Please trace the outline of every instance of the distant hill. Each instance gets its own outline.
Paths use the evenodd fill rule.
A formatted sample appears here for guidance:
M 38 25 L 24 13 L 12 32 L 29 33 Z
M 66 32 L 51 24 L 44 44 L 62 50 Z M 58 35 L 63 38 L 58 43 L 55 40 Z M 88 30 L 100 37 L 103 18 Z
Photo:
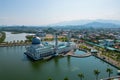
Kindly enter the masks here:
M 65 21 L 52 24 L 49 25 L 51 26 L 60 26 L 73 25 L 82 25 L 92 22 L 92 20 L 75 20 L 71 21 Z
M 33 28 L 37 27 L 35 28 L 39 27 L 43 28 L 47 27 L 45 28 L 49 27 L 62 28 L 73 28 L 71 29 L 78 28 L 76 29 L 81 28 L 92 28 L 90 27 L 95 28 L 120 28 L 120 20 L 108 20 L 98 19 L 96 20 L 80 20 L 66 21 L 61 22 L 53 24 L 41 26 L 31 26 L 17 25 L 9 26 L 5 25 L 1 25 L 0 28 L 5 27 L 23 27 L 21 28 L 28 27 L 35 27 Z
M 95 22 L 107 23 L 112 23 L 118 25 L 120 25 L 120 20 L 107 20 L 99 19 L 94 21 L 97 21 Z
M 84 25 L 82 26 L 87 27 L 100 28 L 100 27 L 107 28 L 119 28 L 120 26 L 120 25 L 112 23 L 108 23 L 96 22 L 92 22 Z
M 118 20 L 105 20 L 99 19 L 97 20 L 80 20 L 66 21 L 57 23 L 49 25 L 50 26 L 57 26 L 55 27 L 60 26 L 64 27 L 68 26 L 66 27 L 71 26 L 77 26 L 86 28 L 90 27 L 97 28 L 103 27 L 104 28 L 118 28 L 119 27 L 120 29 L 120 21 Z
M 79 20 L 65 21 L 53 24 L 51 25 L 82 25 L 93 22 L 108 23 L 112 23 L 115 24 L 120 25 L 120 20 L 108 20 L 99 19 L 95 20 Z

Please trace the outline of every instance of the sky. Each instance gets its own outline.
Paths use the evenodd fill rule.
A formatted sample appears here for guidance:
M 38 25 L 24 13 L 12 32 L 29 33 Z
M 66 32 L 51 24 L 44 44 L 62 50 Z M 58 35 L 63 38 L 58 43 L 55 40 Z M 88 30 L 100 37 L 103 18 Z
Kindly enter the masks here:
M 61 22 L 65 21 L 78 20 L 84 20 L 88 19 L 92 20 L 99 19 L 105 19 L 120 20 L 120 0 L 0 0 L 0 25 L 46 25 Z

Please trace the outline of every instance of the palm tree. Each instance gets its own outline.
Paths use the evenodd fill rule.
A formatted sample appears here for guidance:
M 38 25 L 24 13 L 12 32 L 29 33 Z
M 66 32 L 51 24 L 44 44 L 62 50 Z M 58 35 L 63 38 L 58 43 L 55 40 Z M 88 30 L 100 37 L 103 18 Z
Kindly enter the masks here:
M 80 73 L 79 75 L 78 73 L 78 76 L 80 79 L 81 80 L 84 78 L 84 74 Z
M 52 80 L 51 76 L 50 78 L 49 76 L 48 80 Z
M 96 77 L 96 80 L 98 80 L 98 76 L 100 73 L 100 71 L 96 69 L 95 71 L 94 69 L 94 73 Z
M 68 77 L 65 77 L 64 80 L 69 80 Z
M 108 68 L 107 67 L 106 72 L 108 72 L 108 76 L 110 77 L 110 76 L 113 72 L 114 71 L 110 68 Z

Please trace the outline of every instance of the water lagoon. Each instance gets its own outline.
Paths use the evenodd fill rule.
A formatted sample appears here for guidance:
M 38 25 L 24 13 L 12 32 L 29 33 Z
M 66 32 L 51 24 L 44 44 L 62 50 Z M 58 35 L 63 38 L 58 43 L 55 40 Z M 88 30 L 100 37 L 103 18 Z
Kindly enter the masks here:
M 99 78 L 103 78 L 108 76 L 108 74 L 106 72 L 106 68 L 108 68 L 108 67 L 113 69 L 113 74 L 111 75 L 117 75 L 117 69 L 110 65 L 92 56 L 90 57 L 83 58 L 67 57 L 55 57 L 49 60 L 44 60 L 34 61 L 30 59 L 24 54 L 25 48 L 24 46 L 17 46 L 13 47 L 0 47 L 0 80 L 47 80 L 49 76 L 53 78 L 53 80 L 63 80 L 66 76 L 71 80 L 79 80 L 78 76 L 76 75 L 81 72 L 83 73 L 85 77 L 84 80 L 94 80 L 95 78 L 95 74 L 94 76 L 93 70 L 96 69 L 100 70 L 101 72 L 99 76 Z M 77 52 L 79 52 L 78 50 Z
M 10 32 L 4 32 L 6 33 L 6 37 L 5 42 L 8 41 L 8 42 L 12 41 L 16 40 L 14 41 L 20 40 L 18 41 L 22 40 L 26 40 L 26 37 L 24 36 L 29 35 L 35 35 L 33 34 L 27 33 L 23 33 L 13 34 Z
M 16 46 L 12 47 L 0 47 L 0 80 L 47 80 L 49 76 L 53 78 L 53 80 L 62 80 L 66 77 L 70 78 L 68 79 L 71 80 L 79 80 L 78 76 L 77 75 L 82 72 L 83 73 L 85 77 L 84 80 L 95 80 L 95 76 L 93 72 L 93 70 L 97 69 L 101 72 L 99 76 L 99 80 L 101 78 L 108 77 L 108 73 L 106 73 L 106 70 L 109 66 L 109 68 L 113 69 L 113 73 L 112 76 L 117 75 L 117 69 L 110 65 L 104 62 L 99 59 L 98 59 L 93 56 L 84 58 L 66 57 L 55 57 L 49 60 L 42 60 L 34 61 L 30 59 L 24 54 L 25 50 L 25 46 Z M 21 40 L 25 40 L 25 37 L 26 33 L 16 34 L 12 34 L 9 32 L 8 31 L 6 41 L 13 41 L 14 39 L 16 40 L 20 39 Z M 84 52 L 82 51 L 78 51 L 78 50 L 74 53 L 79 54 L 84 54 Z M 10 37 L 10 35 L 14 35 L 14 38 L 12 37 Z M 23 37 L 20 37 L 21 35 Z M 19 34 L 20 36 L 18 36 Z

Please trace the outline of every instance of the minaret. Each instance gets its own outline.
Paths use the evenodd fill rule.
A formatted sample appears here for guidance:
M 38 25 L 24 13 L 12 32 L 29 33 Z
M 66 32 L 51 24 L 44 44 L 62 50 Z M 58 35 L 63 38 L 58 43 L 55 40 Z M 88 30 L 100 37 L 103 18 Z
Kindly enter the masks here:
M 58 36 L 57 38 L 57 33 L 54 34 L 55 46 L 55 53 L 57 51 L 58 47 L 58 38 L 57 40 Z
M 67 41 L 68 45 L 69 47 L 70 45 L 71 33 L 69 31 L 67 36 L 68 42 Z

